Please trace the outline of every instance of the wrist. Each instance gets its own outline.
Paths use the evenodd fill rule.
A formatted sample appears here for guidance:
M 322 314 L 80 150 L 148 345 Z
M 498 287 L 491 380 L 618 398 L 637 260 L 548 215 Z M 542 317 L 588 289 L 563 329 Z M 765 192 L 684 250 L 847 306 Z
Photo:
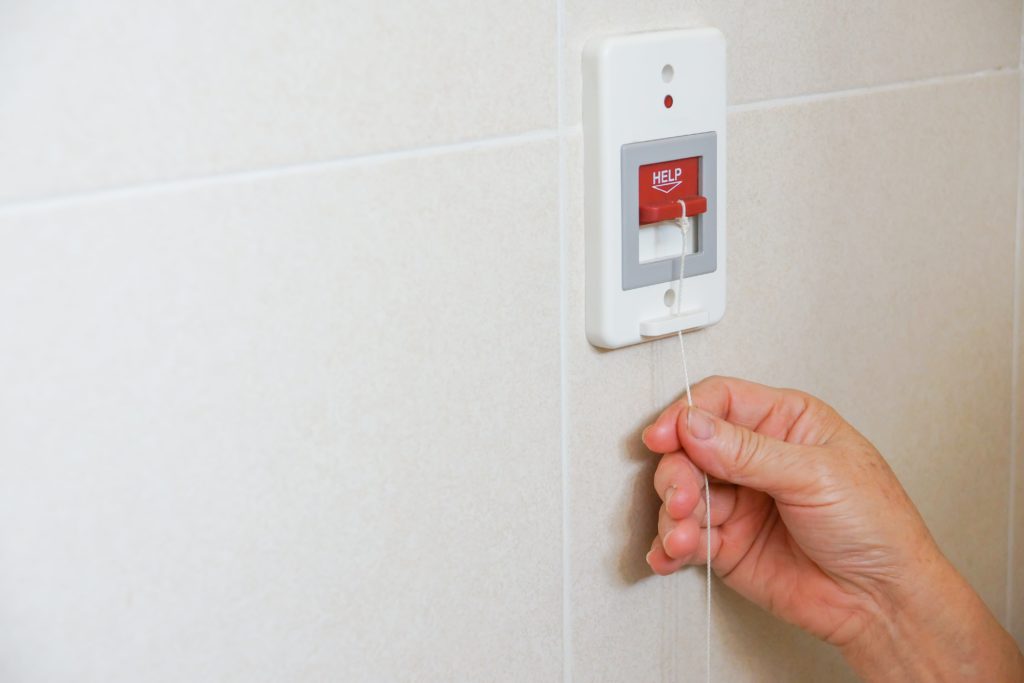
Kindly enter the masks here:
M 1024 681 L 1024 664 L 1014 641 L 1002 628 L 977 594 L 936 547 L 934 553 L 928 553 L 907 582 L 887 595 L 866 618 L 861 633 L 841 648 L 845 659 L 865 681 L 881 683 L 892 681 Z
M 945 611 L 950 608 L 950 602 L 959 602 L 961 588 L 958 584 L 955 570 L 937 550 L 926 555 L 907 576 L 897 578 L 880 593 L 872 605 L 873 609 L 865 616 L 860 634 L 841 648 L 844 658 L 863 679 L 870 682 L 940 680 L 932 668 L 936 664 L 932 648 L 937 646 L 932 631 L 943 630 L 943 622 L 949 621 Z

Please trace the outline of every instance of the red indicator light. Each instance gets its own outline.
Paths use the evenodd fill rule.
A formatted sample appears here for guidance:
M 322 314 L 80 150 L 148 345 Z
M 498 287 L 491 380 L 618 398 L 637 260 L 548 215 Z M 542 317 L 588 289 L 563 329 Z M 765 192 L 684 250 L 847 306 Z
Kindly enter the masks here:
M 666 95 L 664 99 L 664 104 L 665 108 L 671 108 L 673 105 L 673 99 L 671 95 Z

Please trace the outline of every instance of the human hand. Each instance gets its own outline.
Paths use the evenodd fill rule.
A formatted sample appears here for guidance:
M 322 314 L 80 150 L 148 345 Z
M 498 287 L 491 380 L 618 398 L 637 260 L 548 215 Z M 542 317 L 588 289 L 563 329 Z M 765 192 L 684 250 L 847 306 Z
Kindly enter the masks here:
M 876 448 L 826 404 L 809 395 L 726 378 L 710 378 L 692 388 L 695 409 L 689 411 L 683 401 L 669 406 L 643 434 L 645 445 L 663 455 L 655 476 L 655 486 L 662 499 L 658 531 L 647 560 L 655 572 L 667 575 L 686 565 L 706 563 L 707 532 L 711 535 L 712 567 L 726 585 L 779 617 L 843 649 L 854 668 L 875 680 L 912 679 L 962 645 L 942 643 L 942 639 L 962 640 L 964 624 L 1005 646 L 1009 637 L 941 553 L 910 499 Z M 912 640 L 921 654 L 940 649 L 930 662 L 910 663 L 900 650 Z M 702 470 L 711 478 L 711 530 L 706 529 Z M 1012 638 L 1004 649 L 1013 655 L 1006 666 L 1021 666 Z M 996 674 L 1020 673 L 1024 668 L 1002 668 Z M 892 658 L 903 662 L 886 661 L 885 648 L 892 648 Z M 1015 680 L 980 676 L 977 680 Z

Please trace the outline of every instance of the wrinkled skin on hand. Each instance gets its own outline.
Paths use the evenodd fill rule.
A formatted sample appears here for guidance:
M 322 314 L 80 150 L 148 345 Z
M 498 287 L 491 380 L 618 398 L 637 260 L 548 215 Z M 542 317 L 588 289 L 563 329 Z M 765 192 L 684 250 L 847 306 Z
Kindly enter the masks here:
M 686 565 L 706 563 L 707 533 L 711 535 L 712 568 L 726 585 L 778 617 L 840 647 L 852 642 L 876 616 L 896 609 L 916 591 L 918 582 L 944 560 L 917 510 L 878 450 L 829 406 L 804 392 L 772 388 L 740 380 L 714 377 L 697 384 L 692 391 L 695 409 L 690 411 L 682 401 L 669 406 L 643 434 L 644 443 L 662 457 L 653 482 L 663 503 L 648 562 L 655 572 L 668 575 Z M 702 471 L 711 478 L 711 529 L 707 530 Z

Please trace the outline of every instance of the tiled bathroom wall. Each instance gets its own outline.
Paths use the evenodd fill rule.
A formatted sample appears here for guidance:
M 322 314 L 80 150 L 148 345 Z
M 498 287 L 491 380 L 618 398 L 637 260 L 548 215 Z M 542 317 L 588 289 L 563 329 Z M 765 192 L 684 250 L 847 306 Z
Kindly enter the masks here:
M 1024 633 L 1024 523 L 1024 262 L 1020 219 L 1021 3 L 1017 0 L 626 2 L 563 0 L 356 3 L 8 2 L 0 8 L 0 679 L 7 681 L 675 681 L 703 679 L 703 583 L 698 570 L 652 577 L 643 559 L 655 531 L 654 460 L 639 443 L 639 429 L 682 389 L 672 340 L 601 352 L 584 339 L 579 50 L 592 35 L 713 24 L 726 34 L 729 58 L 729 303 L 723 323 L 688 336 L 695 374 L 726 373 L 806 389 L 833 403 L 885 452 L 950 557 L 1021 640 Z M 853 681 L 836 653 L 717 587 L 712 661 L 719 681 Z
M 1016 266 L 1015 273 L 1016 305 L 1013 336 L 1014 342 L 1015 383 L 1011 403 L 1013 413 L 1012 430 L 1015 440 L 1011 466 L 1011 520 L 1012 528 L 1009 538 L 1010 549 L 1008 571 L 1010 575 L 1007 597 L 1007 619 L 1012 633 L 1019 644 L 1024 644 L 1024 145 L 1022 143 L 1018 163 L 1020 179 L 1018 198 Z M 1022 45 L 1021 60 L 1019 68 L 1021 81 L 1021 107 L 1024 112 L 1024 45 Z M 1024 137 L 1024 113 L 1020 116 L 1021 133 Z

